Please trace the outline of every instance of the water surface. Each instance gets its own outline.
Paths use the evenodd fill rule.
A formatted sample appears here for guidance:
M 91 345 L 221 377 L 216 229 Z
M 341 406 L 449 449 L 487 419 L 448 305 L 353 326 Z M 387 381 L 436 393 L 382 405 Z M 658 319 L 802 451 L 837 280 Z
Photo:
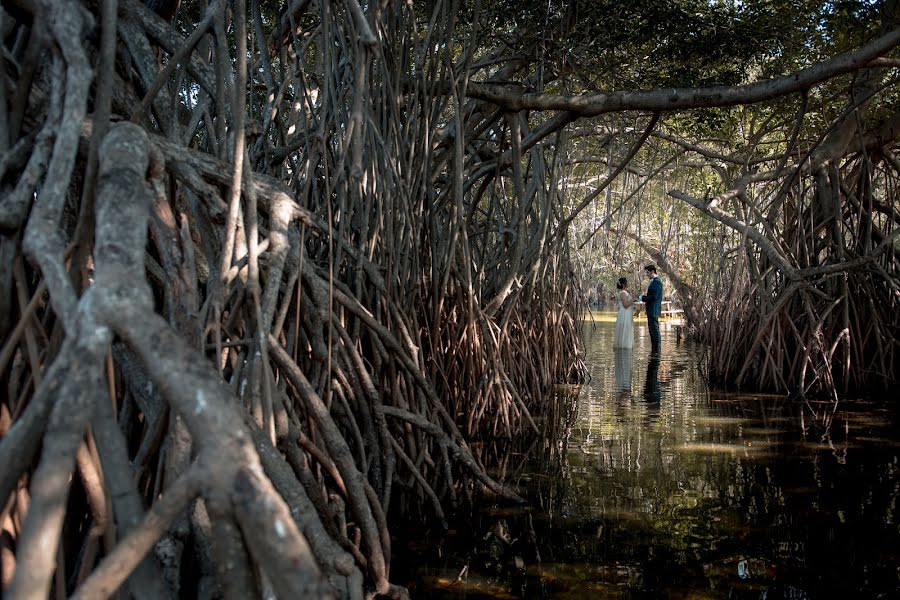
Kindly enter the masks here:
M 651 358 L 645 323 L 640 321 L 633 352 L 612 350 L 613 325 L 608 318 L 584 326 L 589 379 L 575 402 L 562 400 L 561 409 L 543 421 L 553 440 L 540 440 L 527 451 L 512 450 L 496 476 L 504 476 L 529 500 L 525 508 L 487 502 L 474 516 L 445 533 L 429 530 L 410 533 L 422 542 L 397 542 L 395 569 L 418 598 L 751 598 L 755 599 L 900 598 L 900 525 L 897 505 L 900 494 L 900 434 L 897 407 L 888 400 L 802 403 L 775 396 L 710 390 L 704 381 L 702 347 L 678 337 L 673 326 L 664 324 L 662 357 Z

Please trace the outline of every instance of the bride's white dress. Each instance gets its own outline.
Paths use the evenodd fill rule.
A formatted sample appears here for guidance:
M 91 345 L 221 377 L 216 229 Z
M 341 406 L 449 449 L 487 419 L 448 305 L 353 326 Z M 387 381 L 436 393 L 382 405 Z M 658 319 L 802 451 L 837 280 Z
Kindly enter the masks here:
M 626 308 L 622 302 L 622 294 L 620 294 L 618 301 L 618 311 L 616 323 L 614 347 L 619 348 L 633 348 L 634 342 L 634 334 L 633 317 L 635 306 L 634 304 Z M 632 299 L 631 295 L 625 291 L 628 300 Z

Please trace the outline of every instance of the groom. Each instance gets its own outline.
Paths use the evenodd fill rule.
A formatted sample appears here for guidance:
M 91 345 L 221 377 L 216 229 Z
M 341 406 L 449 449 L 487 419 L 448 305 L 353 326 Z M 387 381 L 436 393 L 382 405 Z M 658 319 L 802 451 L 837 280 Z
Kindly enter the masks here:
M 647 293 L 640 296 L 640 300 L 645 303 L 645 309 L 648 321 L 648 325 L 651 341 L 651 352 L 659 355 L 661 342 L 660 337 L 659 320 L 663 295 L 663 287 L 661 282 L 658 278 L 656 265 L 652 264 L 648 264 L 645 268 L 645 272 L 650 279 L 650 283 L 648 287 Z

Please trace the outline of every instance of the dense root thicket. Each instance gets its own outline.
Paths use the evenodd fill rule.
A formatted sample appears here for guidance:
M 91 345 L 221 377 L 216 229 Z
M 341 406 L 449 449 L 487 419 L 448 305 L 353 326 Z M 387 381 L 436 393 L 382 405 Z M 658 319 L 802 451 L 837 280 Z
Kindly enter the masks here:
M 815 396 L 884 391 L 896 387 L 900 373 L 900 260 L 897 184 L 900 166 L 885 146 L 849 153 L 831 161 L 814 174 L 802 172 L 803 167 L 768 171 L 745 176 L 716 197 L 698 198 L 677 190 L 669 195 L 717 221 L 719 226 L 702 228 L 707 233 L 685 232 L 688 237 L 701 238 L 696 253 L 673 257 L 663 244 L 650 243 L 631 229 L 609 229 L 613 237 L 629 240 L 647 260 L 655 261 L 665 276 L 669 294 L 684 311 L 686 325 L 695 337 L 709 345 L 709 376 L 723 386 L 778 391 L 797 396 Z
M 465 97 L 466 76 L 472 58 L 432 39 L 453 34 L 454 10 L 439 3 L 423 35 L 410 5 L 360 7 L 357 2 L 286 2 L 275 19 L 253 1 L 185 3 L 179 23 L 167 22 L 176 2 L 14 0 L 0 9 L 0 340 L 0 529 L 4 598 L 107 597 L 123 586 L 135 598 L 363 597 L 367 593 L 403 597 L 406 590 L 390 583 L 389 511 L 419 512 L 439 520 L 483 490 L 515 501 L 517 495 L 487 476 L 467 443 L 475 435 L 510 436 L 534 425 L 529 412 L 554 383 L 582 380 L 567 244 L 553 193 L 566 150 L 563 138 L 550 149 L 535 144 L 571 118 L 534 132 L 525 112 L 499 110 Z
M 705 247 L 700 278 L 679 290 L 699 335 L 710 345 L 710 376 L 727 385 L 773 390 L 803 396 L 896 389 L 900 375 L 900 202 L 897 192 L 900 168 L 892 151 L 898 138 L 897 113 L 879 114 L 866 119 L 869 102 L 896 84 L 880 69 L 867 69 L 851 83 L 846 107 L 816 140 L 798 141 L 807 109 L 805 96 L 793 125 L 794 134 L 782 155 L 743 159 L 745 165 L 723 175 L 724 192 L 702 199 L 675 190 L 669 194 L 719 222 L 720 226 Z
M 675 218 L 658 245 L 635 232 L 635 228 L 608 230 L 617 238 L 630 240 L 640 255 L 657 262 L 694 335 L 709 345 L 709 374 L 714 381 L 727 386 L 778 391 L 800 396 L 888 390 L 897 385 L 900 372 L 900 198 L 897 194 L 900 166 L 890 148 L 897 143 L 896 116 L 865 126 L 864 115 L 853 103 L 827 131 L 839 131 L 847 138 L 841 141 L 828 134 L 799 150 L 796 140 L 781 154 L 756 157 L 752 148 L 733 158 L 694 148 L 710 162 L 698 165 L 722 177 L 720 193 L 698 198 L 675 187 L 667 194 L 716 222 L 688 232 Z M 672 231 L 681 233 L 694 250 L 676 254 Z M 753 132 L 753 136 L 779 135 L 777 128 L 767 132 Z M 802 126 L 802 113 L 795 124 L 797 132 Z M 853 120 L 848 135 L 846 119 Z

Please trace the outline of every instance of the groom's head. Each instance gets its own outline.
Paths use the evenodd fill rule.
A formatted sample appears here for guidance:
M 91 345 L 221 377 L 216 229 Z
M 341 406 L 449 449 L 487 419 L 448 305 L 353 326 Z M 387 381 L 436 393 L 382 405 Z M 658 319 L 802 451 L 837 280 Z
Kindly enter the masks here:
M 657 269 L 656 265 L 652 264 L 647 264 L 644 269 L 647 276 L 652 277 L 656 276 L 657 274 Z

